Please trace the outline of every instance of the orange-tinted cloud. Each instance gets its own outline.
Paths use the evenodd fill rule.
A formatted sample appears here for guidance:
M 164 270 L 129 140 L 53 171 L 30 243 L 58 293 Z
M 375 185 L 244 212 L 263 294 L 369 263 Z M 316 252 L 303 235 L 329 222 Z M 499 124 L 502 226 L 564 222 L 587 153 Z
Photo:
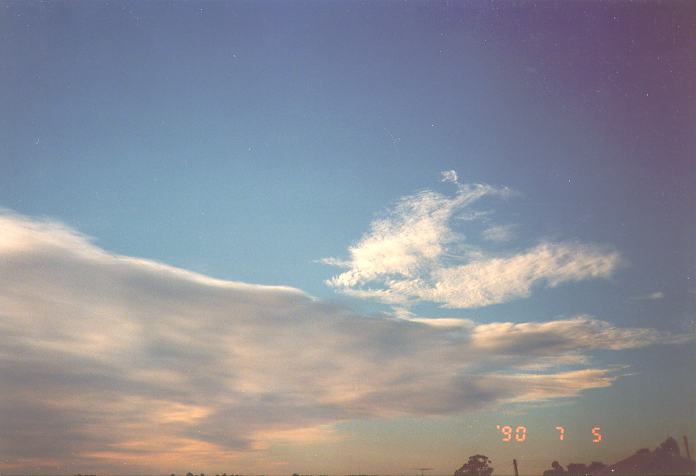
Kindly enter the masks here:
M 151 261 L 108 253 L 64 225 L 4 213 L 0 215 L 0 382 L 0 469 L 10 472 L 96 472 L 170 472 L 172 468 L 219 467 L 284 440 L 302 443 L 341 437 L 332 430 L 334 423 L 359 418 L 379 418 L 397 415 L 445 415 L 517 400 L 543 400 L 573 396 L 587 389 L 609 386 L 616 376 L 609 367 L 588 368 L 582 356 L 593 348 L 617 349 L 678 341 L 674 336 L 645 329 L 621 329 L 587 316 L 544 323 L 503 323 L 479 325 L 471 321 L 412 319 L 366 316 L 315 299 L 294 288 L 252 285 L 216 279 Z M 562 360 L 572 348 L 575 358 Z

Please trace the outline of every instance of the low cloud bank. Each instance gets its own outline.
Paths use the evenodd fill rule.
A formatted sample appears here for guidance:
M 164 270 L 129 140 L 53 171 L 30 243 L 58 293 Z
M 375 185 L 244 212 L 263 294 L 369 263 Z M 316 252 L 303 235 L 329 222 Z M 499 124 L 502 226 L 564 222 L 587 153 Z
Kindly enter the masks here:
M 410 415 L 439 415 L 469 411 L 503 402 L 571 397 L 587 389 L 607 387 L 616 377 L 612 369 L 587 367 L 585 353 L 591 349 L 619 349 L 682 341 L 679 337 L 647 329 L 621 329 L 587 316 L 542 323 L 499 323 L 480 325 L 462 319 L 405 319 L 369 317 L 319 301 L 291 287 L 260 286 L 221 280 L 147 260 L 108 253 L 65 225 L 1 212 L 0 217 L 0 401 L 0 468 L 9 472 L 37 466 L 72 471 L 93 467 L 135 470 L 165 470 L 175 465 L 224 464 L 247 452 L 262 449 L 275 441 L 305 441 L 332 436 L 331 425 L 344 420 Z

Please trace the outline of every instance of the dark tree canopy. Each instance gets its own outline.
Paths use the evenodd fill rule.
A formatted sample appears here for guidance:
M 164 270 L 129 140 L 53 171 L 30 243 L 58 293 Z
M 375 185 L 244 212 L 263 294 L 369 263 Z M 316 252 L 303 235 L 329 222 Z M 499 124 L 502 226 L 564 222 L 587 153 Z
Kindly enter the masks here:
M 660 449 L 665 452 L 674 454 L 675 455 L 680 455 L 680 451 L 679 446 L 676 441 L 673 437 L 669 437 L 660 445 Z
M 462 466 L 462 467 L 455 471 L 454 476 L 490 476 L 494 469 L 488 464 L 493 462 L 485 455 L 478 454 L 476 455 L 470 456 L 468 462 Z

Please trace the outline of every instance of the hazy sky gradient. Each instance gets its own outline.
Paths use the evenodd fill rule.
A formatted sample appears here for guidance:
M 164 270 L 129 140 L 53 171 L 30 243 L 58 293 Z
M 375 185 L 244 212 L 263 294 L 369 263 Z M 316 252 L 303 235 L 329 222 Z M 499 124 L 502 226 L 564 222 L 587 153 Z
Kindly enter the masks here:
M 146 472 L 409 473 L 422 465 L 448 475 L 478 451 L 493 457 L 497 475 L 511 472 L 508 461 L 517 457 L 525 474 L 548 467 L 551 461 L 613 461 L 643 446 L 654 447 L 668 435 L 696 437 L 695 324 L 696 302 L 696 51 L 696 7 L 690 2 L 600 3 L 501 2 L 435 3 L 301 3 L 26 2 L 0 1 L 0 431 L 0 469 L 4 473 Z M 527 425 L 529 440 L 518 446 L 501 443 L 495 424 Z M 591 426 L 602 426 L 604 442 L 591 444 Z M 559 444 L 554 426 L 565 425 L 569 439 Z

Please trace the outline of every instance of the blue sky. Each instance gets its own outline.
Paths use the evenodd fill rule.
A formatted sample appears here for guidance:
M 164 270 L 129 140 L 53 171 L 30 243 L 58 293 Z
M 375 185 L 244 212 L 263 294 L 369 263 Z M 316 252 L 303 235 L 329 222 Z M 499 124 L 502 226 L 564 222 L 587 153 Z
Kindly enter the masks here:
M 88 395 L 105 384 L 123 399 L 91 415 L 59 406 L 21 407 L 55 421 L 55 434 L 73 437 L 65 428 L 85 419 L 123 437 L 60 449 L 45 441 L 34 454 L 25 454 L 0 433 L 0 459 L 9 472 L 116 471 L 172 472 L 189 469 L 165 467 L 162 446 L 180 447 L 179 456 L 208 472 L 403 473 L 425 464 L 446 475 L 477 451 L 505 461 L 517 456 L 531 472 L 548 466 L 552 458 L 613 461 L 641 446 L 654 446 L 668 435 L 694 434 L 694 324 L 696 197 L 694 77 L 694 9 L 687 3 L 656 4 L 410 3 L 5 2 L 0 5 L 0 195 L 7 257 L 2 271 L 3 295 L 4 335 L 18 354 L 36 356 L 24 362 L 5 356 L 2 368 L 20 399 L 56 388 L 28 385 L 50 368 L 38 363 L 59 353 L 64 379 Z M 165 321 L 169 312 L 196 329 L 189 346 L 208 345 L 209 329 L 219 325 L 221 344 L 236 327 L 188 315 L 189 306 L 210 317 L 222 311 L 200 300 L 212 292 L 234 317 L 251 311 L 235 307 L 247 298 L 272 328 L 276 313 L 307 312 L 306 329 L 324 328 L 321 358 L 346 371 L 372 372 L 375 387 L 394 385 L 393 393 L 335 401 L 346 390 L 337 383 L 319 402 L 277 389 L 263 393 L 253 377 L 241 382 L 263 405 L 213 398 L 194 401 L 184 386 L 168 403 L 194 420 L 175 419 L 178 444 L 128 434 L 114 418 L 127 401 L 158 422 L 153 402 L 160 386 L 142 394 L 129 389 L 139 378 L 169 375 L 165 325 L 152 332 L 163 340 L 144 345 L 143 369 L 128 381 L 133 365 L 96 334 L 103 305 L 132 317 L 117 336 L 133 346 L 146 309 Z M 561 423 L 579 427 L 593 419 L 610 434 L 600 446 L 585 442 L 555 448 L 554 434 L 512 448 L 500 443 L 494 427 L 505 419 L 542 431 Z M 606 374 L 576 374 L 581 387 L 559 382 L 549 394 L 512 392 L 513 382 L 499 379 L 522 372 L 502 356 L 513 347 L 538 375 L 594 369 Z M 398 378 L 423 378 L 442 366 L 491 382 L 487 392 L 451 394 L 448 382 L 433 384 L 434 401 L 395 384 Z M 427 342 L 468 342 L 483 334 L 502 348 L 482 347 L 466 358 L 477 364 L 475 372 L 453 356 L 434 355 L 416 345 L 412 354 L 402 355 L 412 332 Z M 120 295 L 161 303 L 171 286 L 191 298 L 157 311 L 120 301 L 109 281 L 125 283 Z M 258 287 L 235 290 L 247 297 L 217 296 L 213 279 L 293 288 L 311 298 Z M 369 363 L 334 345 L 343 331 L 384 360 Z M 82 332 L 107 349 L 84 348 L 78 359 L 64 347 Z M 205 432 L 197 417 L 242 429 L 231 438 Z M 86 286 L 93 293 L 53 313 L 32 301 L 37 295 L 65 306 Z M 98 284 L 35 278 L 42 268 L 48 276 L 79 276 L 87 268 Z M 22 446 L 40 441 L 30 419 L 15 418 L 13 424 L 26 429 Z M 413 319 L 457 318 L 460 326 L 443 330 Z M 296 337 L 282 325 L 272 332 L 281 350 Z M 255 421 L 253 415 L 275 409 L 294 417 Z M 152 275 L 155 262 L 205 275 L 181 275 L 167 267 Z M 128 453 L 135 443 L 147 446 L 149 461 Z M 355 297 L 355 291 L 387 291 L 390 301 L 375 296 Z M 115 274 L 102 250 L 121 264 L 133 267 Z M 371 318 L 395 327 L 370 334 Z M 84 360 L 102 352 L 110 370 Z M 411 363 L 414 374 L 388 366 L 401 359 Z M 8 397 L 0 412 L 23 415 Z M 288 358 L 282 354 L 257 356 L 252 362 Z M 272 404 L 290 397 L 299 399 L 292 408 Z M 308 373 L 316 363 L 303 360 L 296 365 Z M 222 356 L 217 365 L 242 372 Z M 260 328 L 245 334 L 257 345 Z M 630 342 L 620 350 L 610 336 Z M 90 382 L 86 375 L 102 375 L 103 383 Z M 573 342 L 578 352 L 557 342 Z M 67 402 L 72 390 L 60 387 Z

